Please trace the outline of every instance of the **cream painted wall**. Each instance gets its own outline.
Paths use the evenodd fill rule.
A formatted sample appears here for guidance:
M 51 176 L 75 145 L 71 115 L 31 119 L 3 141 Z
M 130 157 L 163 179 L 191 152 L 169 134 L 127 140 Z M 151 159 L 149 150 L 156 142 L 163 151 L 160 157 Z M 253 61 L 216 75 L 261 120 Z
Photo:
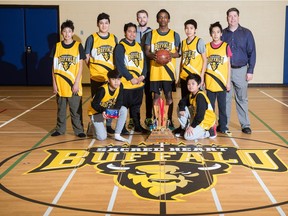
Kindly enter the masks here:
M 256 43 L 257 55 L 257 60 L 254 77 L 251 83 L 264 84 L 270 84 L 278 83 L 282 84 L 283 80 L 284 48 L 285 20 L 285 12 L 288 1 L 212 1 L 163 1 L 159 0 L 149 1 L 102 1 L 68 1 L 64 0 L 54 1 L 31 1 L 23 0 L 21 1 L 0 1 L 0 4 L 35 5 L 59 5 L 60 11 L 60 24 L 67 19 L 71 19 L 75 25 L 75 32 L 76 38 L 84 44 L 87 37 L 93 32 L 97 31 L 96 20 L 99 13 L 104 12 L 110 14 L 111 23 L 110 32 L 114 33 L 119 39 L 123 38 L 123 28 L 124 24 L 133 21 L 136 25 L 136 12 L 141 9 L 146 9 L 149 13 L 149 25 L 153 28 L 157 28 L 156 15 L 159 10 L 163 8 L 169 11 L 171 16 L 170 23 L 170 28 L 174 30 L 180 34 L 181 40 L 185 39 L 184 27 L 184 23 L 187 19 L 194 18 L 198 23 L 198 28 L 197 35 L 203 38 L 207 43 L 211 40 L 209 34 L 209 25 L 214 22 L 219 20 L 224 29 L 227 25 L 226 18 L 226 11 L 231 7 L 237 7 L 240 11 L 240 24 L 248 28 L 253 32 Z M 85 67 L 83 78 L 83 83 L 89 83 L 89 70 Z

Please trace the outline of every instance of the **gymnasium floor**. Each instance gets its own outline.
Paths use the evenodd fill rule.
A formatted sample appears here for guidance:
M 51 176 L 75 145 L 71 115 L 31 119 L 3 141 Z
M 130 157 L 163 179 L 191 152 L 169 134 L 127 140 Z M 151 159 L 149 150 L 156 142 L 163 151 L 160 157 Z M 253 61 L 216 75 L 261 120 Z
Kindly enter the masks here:
M 230 128 L 234 136 L 228 137 L 220 134 L 214 139 L 203 139 L 196 142 L 188 142 L 180 138 L 174 139 L 168 142 L 145 143 L 147 135 L 136 134 L 132 130 L 130 135 L 125 137 L 129 140 L 129 145 L 118 142 L 110 137 L 105 141 L 98 141 L 90 137 L 82 139 L 73 135 L 69 116 L 67 113 L 67 134 L 57 137 L 49 136 L 56 124 L 56 103 L 51 87 L 22 87 L 0 86 L 0 200 L 0 215 L 32 216 L 37 215 L 77 215 L 192 215 L 251 215 L 255 216 L 288 215 L 288 130 L 287 126 L 288 114 L 288 87 L 249 87 L 249 112 L 253 133 L 249 135 L 243 134 L 240 130 L 234 104 Z M 87 107 L 90 100 L 89 87 L 84 87 L 83 110 L 85 130 L 88 124 Z M 174 95 L 174 111 L 179 100 L 180 89 Z M 174 118 L 175 127 L 179 126 L 175 113 Z M 144 118 L 144 106 L 142 106 L 142 113 Z

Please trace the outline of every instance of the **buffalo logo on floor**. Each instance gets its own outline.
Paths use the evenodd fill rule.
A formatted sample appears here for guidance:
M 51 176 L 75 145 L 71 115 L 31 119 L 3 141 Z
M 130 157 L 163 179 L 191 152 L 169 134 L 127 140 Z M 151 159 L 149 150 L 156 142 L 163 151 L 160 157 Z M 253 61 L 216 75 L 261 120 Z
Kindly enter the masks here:
M 287 167 L 276 154 L 277 149 L 240 149 L 223 145 L 186 145 L 182 143 L 176 144 L 167 144 L 163 145 L 157 144 L 146 145 L 144 142 L 137 145 L 132 145 L 114 146 L 113 144 L 101 147 L 99 146 L 88 149 L 52 149 L 46 150 L 49 156 L 42 161 L 39 166 L 26 173 L 39 173 L 79 168 L 90 166 L 96 169 L 98 175 L 108 175 L 114 178 L 114 183 L 118 186 L 131 191 L 137 197 L 148 200 L 183 201 L 185 196 L 210 189 L 215 186 L 220 175 L 229 174 L 230 170 L 235 166 L 242 166 L 249 169 L 273 172 L 287 172 Z

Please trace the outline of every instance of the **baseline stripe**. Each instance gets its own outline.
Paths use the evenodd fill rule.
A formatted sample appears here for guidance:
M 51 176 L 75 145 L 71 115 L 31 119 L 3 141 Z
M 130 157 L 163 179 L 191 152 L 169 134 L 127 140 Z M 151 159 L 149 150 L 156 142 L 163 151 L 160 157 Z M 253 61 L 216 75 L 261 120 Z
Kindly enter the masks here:
M 60 199 L 63 194 L 65 190 L 76 173 L 78 166 L 75 166 L 75 167 L 71 172 L 66 180 L 59 191 L 55 197 L 52 202 L 52 204 L 56 205 Z M 49 206 L 46 211 L 43 215 L 44 216 L 49 216 L 52 211 L 54 207 Z M 92 140 L 89 145 L 88 148 L 89 149 L 94 145 L 95 139 L 92 139 Z
M 288 145 L 288 141 L 273 129 L 259 117 L 253 112 L 250 110 L 248 111 L 256 118 L 264 125 L 273 133 L 278 137 L 285 143 Z
M 109 203 L 107 208 L 107 212 L 108 211 L 112 212 L 113 210 L 113 209 L 117 195 L 119 187 L 115 185 L 112 192 Z M 134 132 L 134 130 L 131 130 L 130 133 L 128 140 L 128 143 L 131 144 L 132 139 Z M 105 214 L 105 216 L 110 216 L 110 214 Z
M 0 175 L 0 180 L 5 176 L 15 167 L 28 155 L 29 155 L 31 151 L 28 151 L 19 158 L 9 167 L 2 173 Z M 50 137 L 50 134 L 51 130 L 49 133 L 45 135 L 42 139 L 29 149 L 31 149 L 31 150 L 37 147 L 49 137 Z M 88 101 L 90 97 L 86 99 L 84 103 L 81 104 L 85 104 Z M 54 94 L 52 97 L 49 98 L 51 98 L 55 96 Z M 43 102 L 41 104 L 45 102 L 43 100 Z M 24 114 L 25 113 L 21 114 L 24 115 Z M 68 115 L 67 119 L 69 117 Z M 2 124 L 0 127 L 1 128 Z
M 222 212 L 223 210 L 219 199 L 215 188 L 212 188 L 211 191 L 214 201 L 215 205 L 216 205 L 217 211 L 218 211 Z M 224 216 L 224 214 L 219 214 L 220 216 Z
M 277 203 L 276 199 L 275 199 L 267 187 L 264 183 L 263 181 L 255 170 L 251 170 L 257 180 L 265 192 L 266 194 L 269 198 L 272 203 L 275 204 Z M 280 215 L 282 216 L 286 215 L 285 213 L 280 206 L 277 206 L 276 208 Z
M 288 105 L 277 99 L 263 91 L 260 90 L 260 92 L 267 96 L 268 97 L 272 99 L 285 106 L 288 107 Z
M 273 204 L 277 204 L 277 201 L 276 200 L 265 184 L 261 178 L 255 170 L 251 170 L 251 171 L 262 188 L 270 200 Z M 280 206 L 276 206 L 277 211 L 278 211 L 281 216 L 283 215 L 284 216 L 285 214 L 281 207 Z M 235 140 L 235 139 L 231 137 L 232 138 L 230 138 L 234 146 L 239 149 L 239 146 Z M 249 164 L 249 160 L 247 160 L 248 165 Z M 245 159 L 245 155 L 243 153 L 243 155 Z
M 22 113 L 15 117 L 7 121 L 1 125 L 0 124 L 0 128 L 1 128 L 6 125 L 10 123 L 18 118 L 31 111 L 37 107 L 41 105 L 54 97 L 56 96 L 54 95 L 50 97 L 38 104 Z
M 64 183 L 60 190 L 57 194 L 55 198 L 53 199 L 52 204 L 57 204 L 65 190 L 69 184 L 71 180 L 75 174 L 77 170 L 77 167 L 76 169 L 74 168 Z M 52 207 L 50 206 L 43 215 L 44 216 L 49 216 L 52 211 L 54 207 Z
M 11 97 L 9 96 L 6 97 L 1 99 L 0 101 L 3 101 Z

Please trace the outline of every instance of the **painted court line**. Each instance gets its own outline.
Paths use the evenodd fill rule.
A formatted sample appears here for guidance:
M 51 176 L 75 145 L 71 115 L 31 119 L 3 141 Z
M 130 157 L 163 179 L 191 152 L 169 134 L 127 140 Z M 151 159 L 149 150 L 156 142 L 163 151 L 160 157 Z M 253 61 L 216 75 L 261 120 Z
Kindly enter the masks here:
M 223 211 L 223 209 L 220 201 L 215 188 L 212 188 L 211 191 L 212 195 L 217 211 Z M 203 159 L 205 159 L 204 156 L 200 150 L 199 152 L 200 154 Z M 199 143 L 198 142 L 198 140 L 195 140 L 195 144 Z M 222 216 L 225 214 L 220 214 L 218 215 Z
M 0 110 L 0 113 L 4 112 L 8 109 L 2 109 L 4 110 Z
M 37 107 L 48 101 L 54 97 L 56 96 L 54 95 L 50 97 L 38 104 L 22 113 L 15 117 L 7 121 L 1 125 L 0 124 L 0 128 L 1 128 L 6 125 L 10 123 L 20 117 L 31 111 Z
M 216 205 L 217 211 L 221 211 L 219 212 L 223 211 L 221 204 L 219 199 L 215 188 L 212 188 L 211 191 L 214 201 L 215 205 Z M 219 216 L 223 216 L 225 214 L 219 214 Z
M 115 185 L 113 188 L 113 189 L 110 199 L 107 209 L 107 211 L 110 211 L 110 213 L 113 209 L 117 195 L 119 187 Z M 130 134 L 128 139 L 128 143 L 131 144 L 131 143 L 133 136 L 134 131 L 132 130 L 131 129 Z M 105 214 L 105 216 L 110 216 L 110 214 Z
M 265 192 L 266 194 L 269 198 L 272 203 L 275 204 L 277 203 L 276 199 L 275 199 L 267 187 L 264 183 L 263 181 L 255 170 L 252 170 L 252 172 L 259 183 Z M 276 207 L 276 208 L 280 215 L 282 216 L 286 215 L 282 208 L 279 206 Z
M 55 197 L 52 202 L 53 205 L 57 204 L 67 187 L 72 179 L 76 173 L 78 166 L 76 166 L 71 172 L 70 174 L 64 183 L 59 191 Z M 49 216 L 52 211 L 54 207 L 49 206 L 46 211 L 43 215 L 44 216 Z M 92 139 L 91 143 L 89 144 L 88 149 L 90 148 L 94 145 L 95 139 Z
M 119 187 L 115 185 L 113 188 L 113 190 L 112 194 L 110 198 L 109 204 L 107 208 L 107 211 L 112 211 L 114 206 L 118 191 Z M 105 214 L 105 216 L 110 216 L 110 214 Z
M 272 99 L 285 106 L 288 107 L 288 105 L 277 99 L 263 91 L 260 90 L 261 93 Z
M 270 200 L 273 204 L 276 204 L 277 202 L 273 195 L 272 194 L 269 190 L 267 186 L 266 186 L 264 182 L 255 170 L 251 170 L 251 171 L 258 182 Z M 281 206 L 277 206 L 276 208 L 280 215 L 283 216 L 285 215 L 284 211 L 282 210 Z M 230 137 L 232 138 L 230 138 L 234 146 L 239 149 L 239 145 L 237 143 L 234 138 Z M 249 162 L 248 163 L 249 165 Z
M 74 168 L 68 177 L 58 193 L 57 194 L 52 203 L 53 204 L 57 204 L 57 203 L 60 199 L 65 190 L 69 184 L 71 180 L 75 174 L 77 170 L 77 167 L 75 170 Z M 53 207 L 48 207 L 48 208 L 44 214 L 44 216 L 46 216 L 50 215 L 51 211 L 52 213 Z
M 3 101 L 11 97 L 9 96 L 6 97 L 1 99 L 0 101 Z

